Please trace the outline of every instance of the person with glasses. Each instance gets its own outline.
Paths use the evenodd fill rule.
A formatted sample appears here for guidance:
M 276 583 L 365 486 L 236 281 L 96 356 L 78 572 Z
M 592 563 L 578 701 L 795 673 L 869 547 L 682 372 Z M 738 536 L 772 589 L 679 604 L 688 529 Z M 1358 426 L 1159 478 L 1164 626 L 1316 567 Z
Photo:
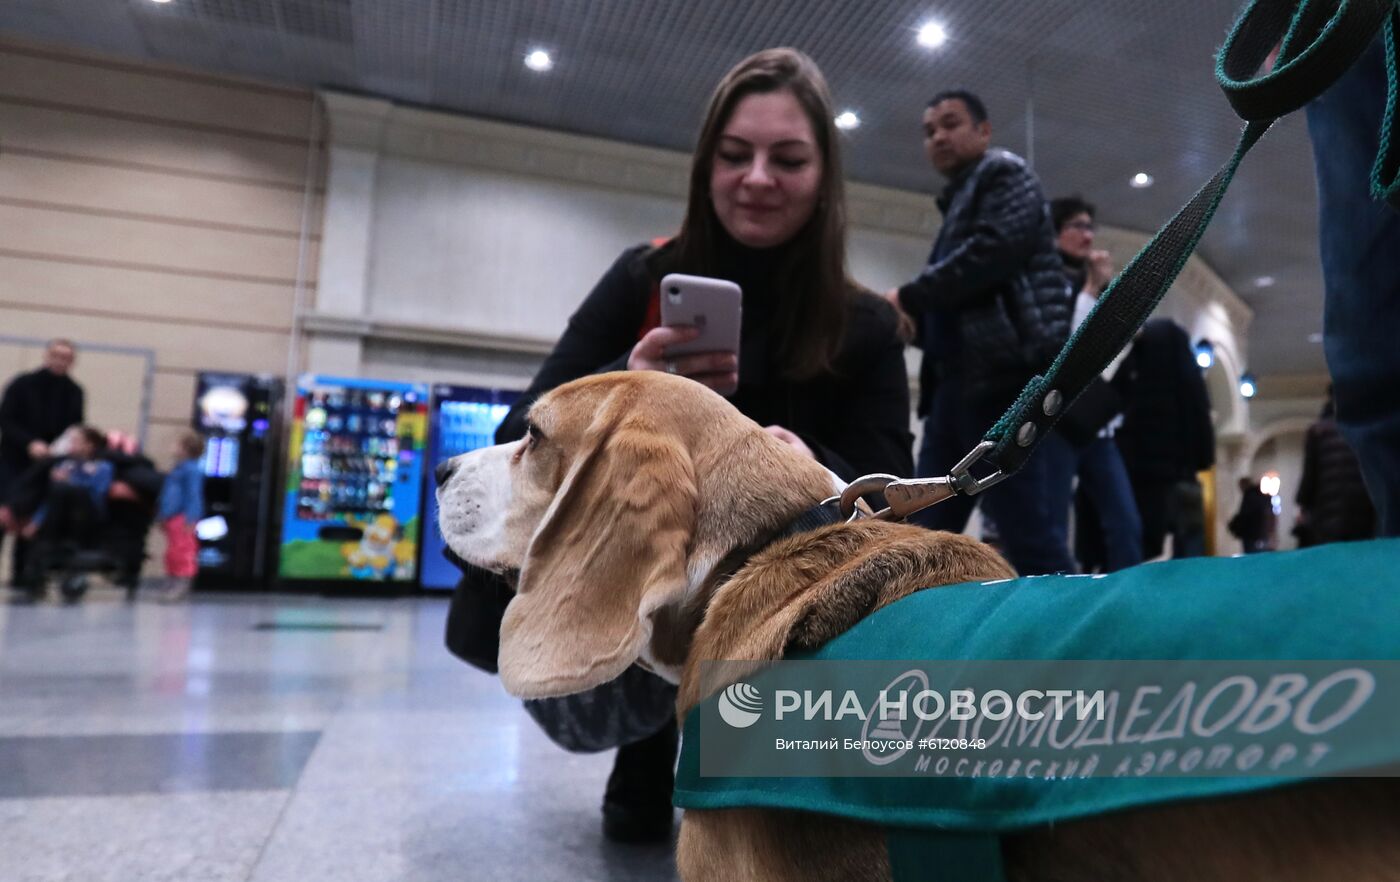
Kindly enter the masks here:
M 1112 436 L 1122 419 L 1122 399 L 1108 382 L 1121 361 L 1121 356 L 1104 371 L 1105 376 L 1090 384 L 1061 420 L 1060 431 L 1076 448 L 1078 485 L 1077 498 L 1076 549 L 1083 570 L 1111 572 L 1141 563 L 1143 556 L 1142 523 L 1127 470 Z M 1076 195 L 1051 200 L 1051 217 L 1056 230 L 1056 244 L 1072 290 L 1076 292 L 1071 331 L 1083 323 L 1114 275 L 1113 261 L 1106 251 L 1095 248 L 1095 207 Z

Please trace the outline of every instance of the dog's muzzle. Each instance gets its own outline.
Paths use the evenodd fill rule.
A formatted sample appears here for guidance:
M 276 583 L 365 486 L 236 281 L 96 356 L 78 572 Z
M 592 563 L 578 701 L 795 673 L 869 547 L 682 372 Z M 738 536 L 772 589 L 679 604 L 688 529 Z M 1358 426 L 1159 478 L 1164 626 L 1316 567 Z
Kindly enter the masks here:
M 450 458 L 438 464 L 434 471 L 434 475 L 437 487 L 441 488 L 451 479 L 456 469 L 455 458 Z

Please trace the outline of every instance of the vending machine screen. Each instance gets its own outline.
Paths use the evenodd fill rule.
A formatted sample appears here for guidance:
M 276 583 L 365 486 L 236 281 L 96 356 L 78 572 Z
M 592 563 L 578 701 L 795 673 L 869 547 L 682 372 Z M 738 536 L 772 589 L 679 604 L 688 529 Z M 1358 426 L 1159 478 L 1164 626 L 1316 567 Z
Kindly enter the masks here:
M 201 461 L 201 471 L 207 478 L 232 478 L 238 470 L 240 441 L 238 436 L 221 436 L 211 435 L 206 440 L 205 448 Z
M 249 380 L 244 376 L 227 376 L 212 374 L 205 374 L 200 377 L 200 389 L 196 404 L 196 426 L 207 433 L 236 434 L 242 432 L 246 426 L 250 402 L 244 386 Z

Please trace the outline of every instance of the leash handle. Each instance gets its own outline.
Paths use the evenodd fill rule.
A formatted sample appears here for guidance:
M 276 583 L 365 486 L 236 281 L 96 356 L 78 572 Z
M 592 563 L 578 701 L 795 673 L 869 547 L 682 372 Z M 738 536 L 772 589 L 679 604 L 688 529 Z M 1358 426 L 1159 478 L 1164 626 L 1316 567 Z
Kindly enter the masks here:
M 1382 26 L 1386 35 L 1389 102 L 1381 135 L 1383 144 L 1373 173 L 1373 191 L 1400 206 L 1400 141 L 1393 125 L 1400 102 L 1396 36 L 1400 29 L 1400 0 L 1251 0 L 1232 28 L 1217 58 L 1216 76 L 1231 106 L 1247 122 L 1231 157 L 1159 231 L 1113 281 L 1043 375 L 1034 376 L 1008 410 L 943 481 L 965 494 L 974 495 L 1017 472 L 1088 384 L 1125 347 L 1162 299 L 1202 237 L 1245 155 L 1280 116 L 1303 106 L 1321 94 L 1356 62 Z M 1251 78 L 1276 45 L 1280 50 L 1271 72 Z M 975 476 L 972 468 L 985 460 L 983 477 Z
M 1387 20 L 1384 39 L 1385 43 L 1384 49 L 1387 73 L 1387 102 L 1382 122 L 1380 147 L 1372 173 L 1371 185 L 1374 198 L 1387 201 L 1395 210 L 1400 211 L 1400 134 L 1396 133 L 1397 117 L 1400 112 L 1400 18 L 1400 2 L 1396 2 Z

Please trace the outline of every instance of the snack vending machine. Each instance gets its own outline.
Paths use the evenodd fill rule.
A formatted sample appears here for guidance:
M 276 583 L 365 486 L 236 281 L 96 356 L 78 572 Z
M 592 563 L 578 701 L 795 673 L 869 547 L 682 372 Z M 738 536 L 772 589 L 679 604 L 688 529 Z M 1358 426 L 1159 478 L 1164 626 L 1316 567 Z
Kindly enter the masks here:
M 283 580 L 356 581 L 408 584 L 416 582 L 425 448 L 428 416 L 427 385 L 305 375 L 298 380 L 289 448 L 290 461 L 284 510 L 279 574 Z
M 423 588 L 431 590 L 452 590 L 461 576 L 457 567 L 444 557 L 445 542 L 438 524 L 438 510 L 433 473 L 439 463 L 465 452 L 494 444 L 494 433 L 514 402 L 520 397 L 518 392 L 436 384 L 433 388 L 433 401 L 427 477 L 427 499 L 420 581 Z

